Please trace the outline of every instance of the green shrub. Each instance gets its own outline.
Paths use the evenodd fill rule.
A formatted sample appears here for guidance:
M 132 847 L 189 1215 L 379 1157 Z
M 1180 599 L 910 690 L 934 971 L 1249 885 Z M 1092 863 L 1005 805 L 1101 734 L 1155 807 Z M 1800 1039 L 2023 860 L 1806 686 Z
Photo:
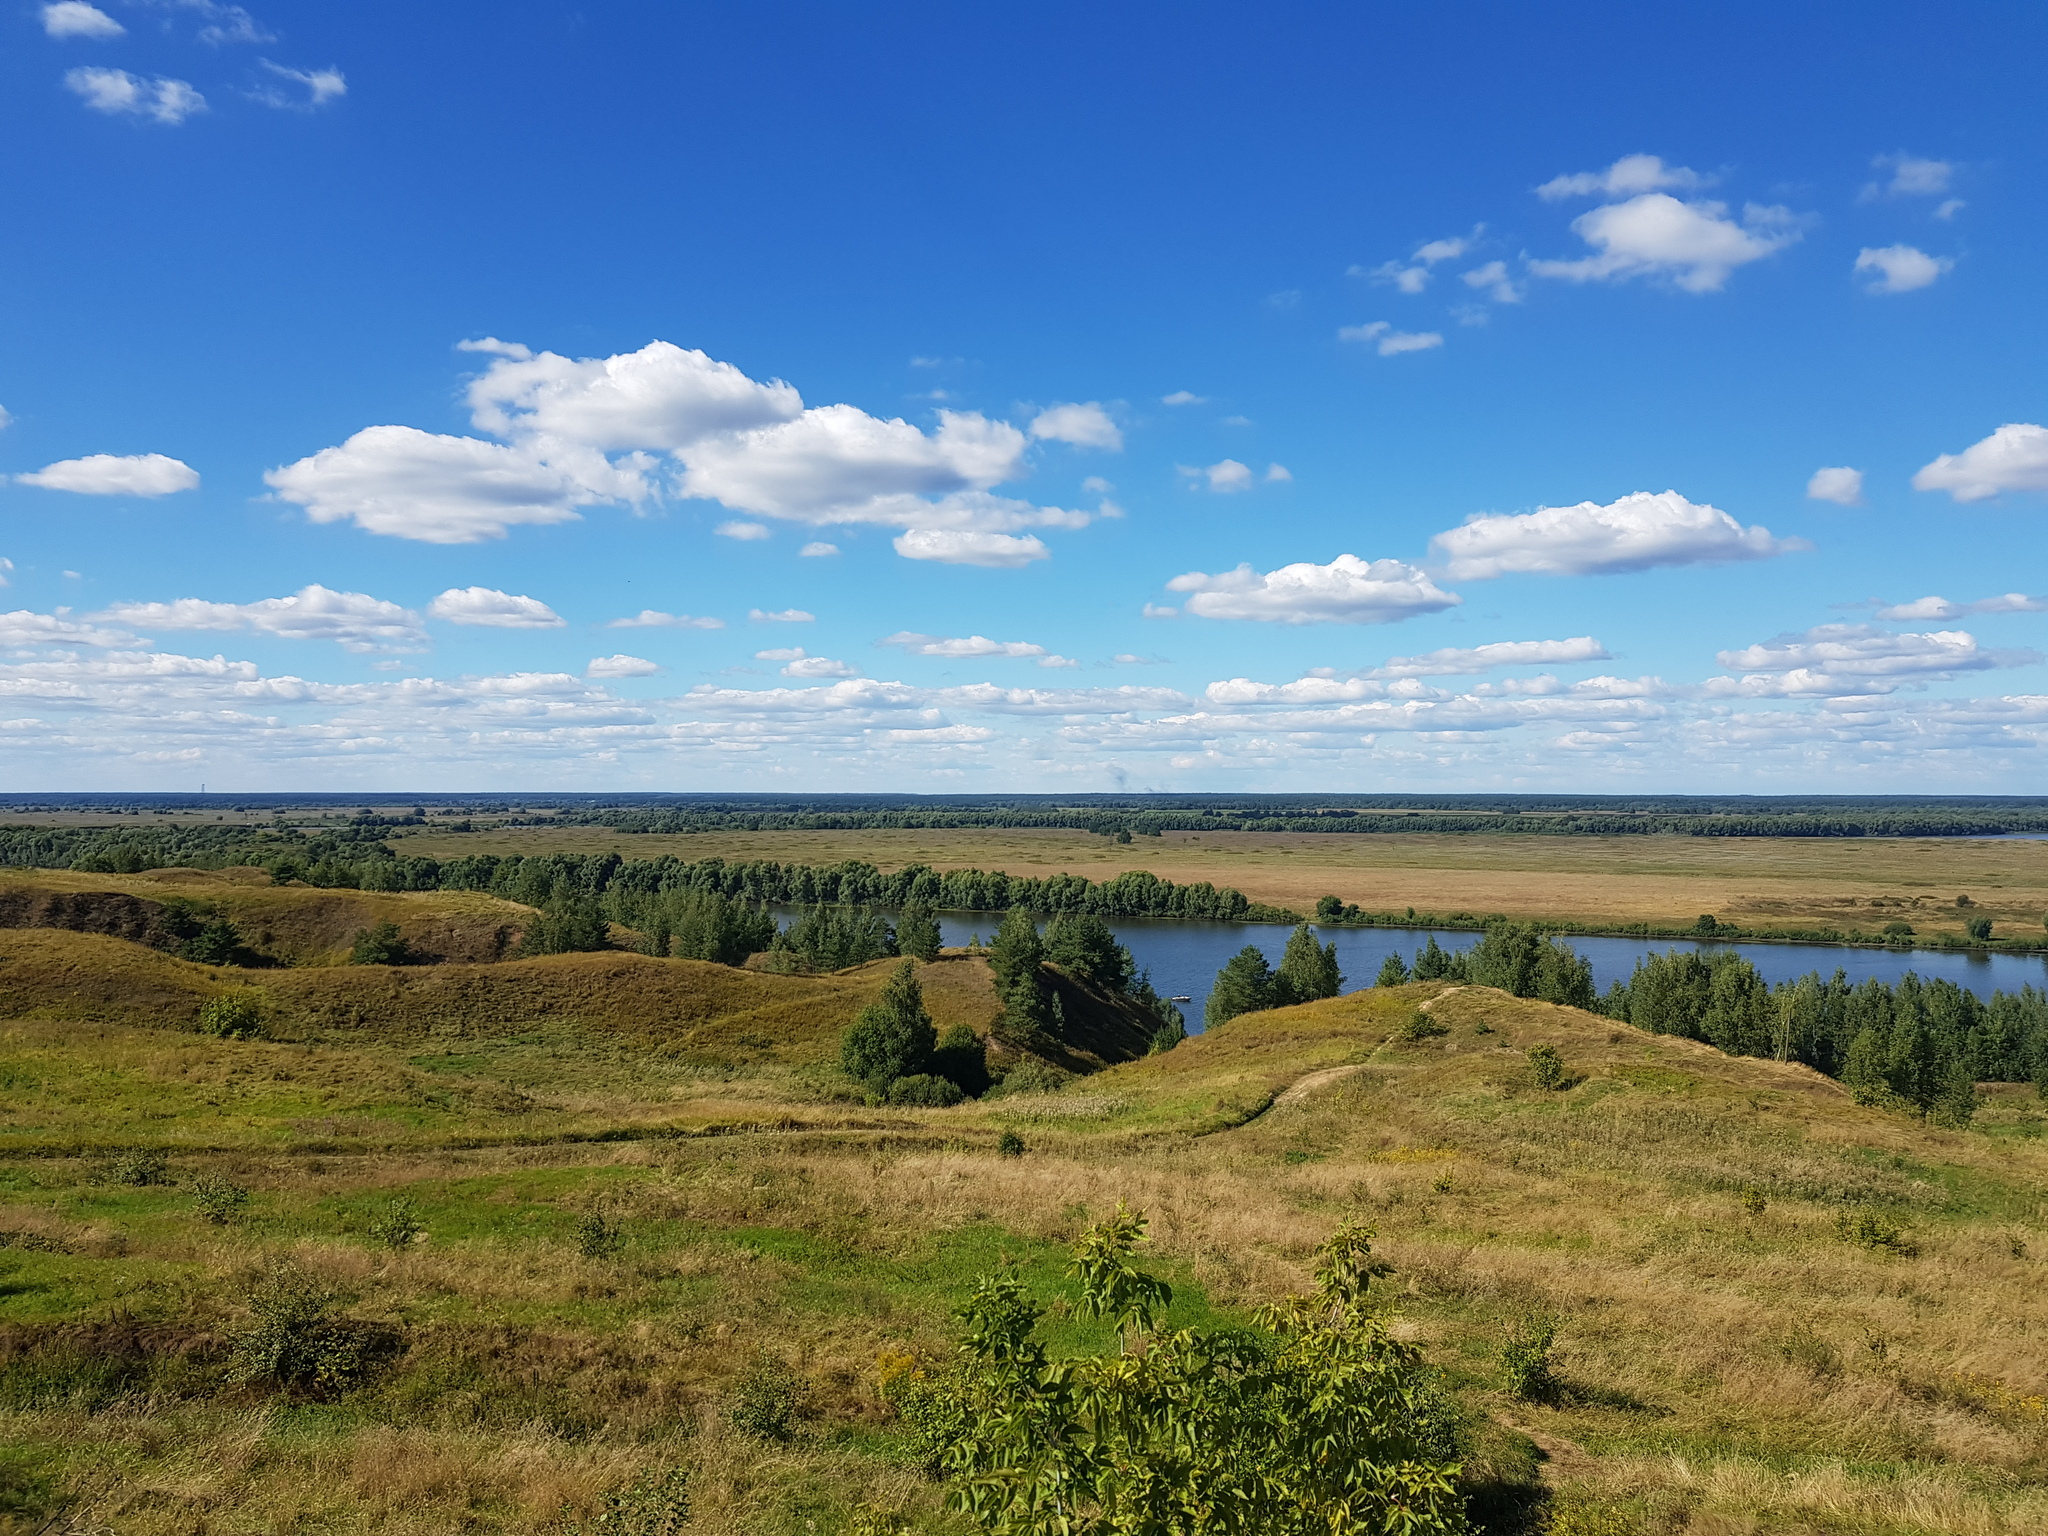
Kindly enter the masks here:
M 272 1260 L 249 1296 L 250 1322 L 232 1337 L 228 1374 L 229 1382 L 336 1391 L 359 1383 L 383 1340 L 381 1331 L 335 1315 L 342 1297 L 287 1260 Z
M 409 944 L 401 937 L 396 922 L 386 921 L 357 933 L 347 963 L 359 965 L 405 965 L 413 963 L 415 956 Z
M 977 1098 L 987 1091 L 991 1081 L 987 1065 L 985 1042 L 967 1024 L 955 1024 L 939 1040 L 930 1062 L 930 1072 L 956 1084 L 967 1097 Z
M 765 1351 L 760 1354 L 751 1368 L 734 1384 L 725 1409 L 726 1422 L 735 1430 L 752 1438 L 771 1441 L 787 1441 L 792 1437 L 798 1420 L 808 1408 L 808 1393 L 803 1381 L 785 1361 Z
M 1409 1014 L 1393 1031 L 1393 1037 L 1398 1041 L 1411 1043 L 1428 1038 L 1449 1034 L 1448 1028 L 1437 1021 L 1427 1013 L 1417 1009 Z
M 226 1225 L 241 1216 L 250 1199 L 250 1191 L 217 1175 L 203 1174 L 194 1180 L 191 1187 L 194 1200 L 202 1216 L 214 1225 Z
M 1992 936 L 1992 919 L 1979 917 L 1971 919 L 1966 923 L 1966 930 L 1970 939 L 1974 942 L 1980 943 L 1987 942 Z
M 909 1107 L 944 1108 L 960 1104 L 966 1097 L 959 1086 L 948 1078 L 930 1074 L 916 1074 L 898 1078 L 890 1084 L 884 1100 L 891 1105 Z
M 577 1247 L 583 1257 L 594 1260 L 616 1258 L 625 1248 L 624 1223 L 615 1219 L 609 1219 L 599 1211 L 590 1211 L 580 1219 L 576 1229 Z
M 259 988 L 235 988 L 210 998 L 201 1004 L 198 1015 L 198 1027 L 201 1033 L 228 1039 L 258 1039 L 263 1037 L 269 1012 L 268 998 Z
M 1007 1130 L 998 1138 L 997 1147 L 999 1155 L 1010 1157 L 1022 1157 L 1026 1150 L 1026 1144 L 1021 1136 L 1013 1130 Z
M 1570 1086 L 1569 1072 L 1555 1048 L 1545 1043 L 1530 1048 L 1527 1054 L 1531 1073 L 1538 1087 L 1547 1091 L 1558 1091 Z
M 171 1176 L 167 1155 L 159 1149 L 139 1148 L 115 1154 L 100 1165 L 98 1181 L 133 1187 L 168 1186 L 175 1182 Z
M 1905 1256 L 1917 1254 L 1918 1248 L 1897 1221 L 1872 1208 L 1862 1207 L 1838 1212 L 1835 1221 L 1836 1232 L 1842 1239 L 1876 1251 L 1883 1251 Z
M 1755 1186 L 1749 1186 L 1742 1191 L 1741 1202 L 1746 1214 L 1753 1218 L 1762 1215 L 1767 1207 L 1767 1199 L 1763 1190 Z
M 1555 1326 L 1547 1321 L 1529 1319 L 1512 1332 L 1501 1346 L 1502 1375 L 1507 1389 L 1516 1397 L 1530 1401 L 1551 1401 L 1557 1394 L 1559 1385 L 1553 1358 Z
M 1172 1329 L 1163 1326 L 1172 1288 L 1130 1263 L 1143 1218 L 1121 1208 L 1081 1237 L 1070 1272 L 1080 1280 L 1079 1318 L 1099 1320 L 1115 1340 L 1102 1354 L 1056 1356 L 1037 1332 L 1043 1311 L 1013 1276 L 983 1279 L 959 1313 L 966 1326 L 958 1363 L 938 1375 L 901 1377 L 891 1400 L 911 1433 L 913 1458 L 952 1481 L 948 1503 L 978 1529 L 1003 1536 L 1051 1536 L 1079 1531 L 1198 1536 L 1226 1528 L 1210 1511 L 1229 1510 L 1228 1529 L 1268 1536 L 1361 1536 L 1367 1532 L 1452 1536 L 1468 1529 L 1456 1475 L 1461 1446 L 1456 1410 L 1413 1346 L 1391 1337 L 1385 1317 L 1364 1298 L 1371 1278 L 1387 1271 L 1370 1257 L 1369 1229 L 1342 1227 L 1318 1254 L 1316 1292 L 1263 1309 L 1252 1327 Z
M 1034 1057 L 1027 1057 L 1013 1066 L 990 1091 L 987 1098 L 1001 1098 L 1020 1094 L 1053 1093 L 1061 1091 L 1074 1080 L 1074 1075 Z
M 410 1197 L 401 1196 L 388 1199 L 369 1223 L 368 1231 L 373 1238 L 394 1251 L 401 1251 L 412 1245 L 426 1230 L 415 1202 Z
M 645 1472 L 629 1488 L 604 1495 L 597 1516 L 587 1524 L 566 1521 L 561 1528 L 562 1536 L 680 1536 L 690 1524 L 691 1509 L 688 1491 L 688 1472 L 676 1467 L 663 1473 Z

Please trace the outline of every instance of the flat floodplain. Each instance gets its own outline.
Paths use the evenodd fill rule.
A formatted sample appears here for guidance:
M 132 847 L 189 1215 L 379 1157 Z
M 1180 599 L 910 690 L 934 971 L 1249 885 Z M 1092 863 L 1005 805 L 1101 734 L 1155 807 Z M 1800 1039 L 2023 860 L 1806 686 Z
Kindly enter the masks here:
M 920 862 L 939 870 L 976 868 L 1034 875 L 1069 872 L 1100 880 L 1134 868 L 1174 881 L 1236 887 L 1252 899 L 1307 911 L 1326 893 L 1375 911 L 1492 914 L 1606 925 L 1688 923 L 1705 912 L 1755 931 L 1823 927 L 1874 931 L 1902 919 L 1923 935 L 1960 934 L 1968 916 L 2037 931 L 2048 908 L 2048 841 L 1953 838 L 1738 838 L 1451 834 L 1173 833 L 1123 844 L 1078 831 L 1023 829 L 710 832 L 691 834 L 625 834 L 596 826 L 497 828 L 466 834 L 433 829 L 393 840 L 397 852 L 446 859 L 476 853 L 617 853 L 626 858 L 761 860 L 821 864 L 863 859 L 887 871 Z

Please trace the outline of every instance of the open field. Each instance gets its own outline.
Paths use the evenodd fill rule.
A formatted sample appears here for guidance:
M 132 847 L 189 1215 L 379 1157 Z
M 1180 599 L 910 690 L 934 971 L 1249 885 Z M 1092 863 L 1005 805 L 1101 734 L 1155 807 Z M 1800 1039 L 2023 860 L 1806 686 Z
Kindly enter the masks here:
M 1101 1347 L 1100 1331 L 1072 1320 L 1062 1245 L 1122 1199 L 1152 1216 L 1148 1262 L 1175 1282 L 1179 1320 L 1230 1319 L 1305 1283 L 1309 1253 L 1346 1216 L 1369 1218 L 1393 1273 L 1375 1289 L 1457 1392 L 1469 1421 L 1468 1487 L 1483 1532 L 1615 1536 L 2018 1536 L 2048 1527 L 2048 1116 L 2034 1091 L 2000 1087 L 1967 1133 L 1856 1105 L 1829 1079 L 1479 988 L 1418 984 L 1258 1015 L 1051 1093 L 927 1110 L 871 1109 L 830 1093 L 832 1034 L 881 969 L 801 979 L 629 956 L 568 956 L 400 976 L 379 967 L 261 973 L 263 985 L 319 987 L 320 1010 L 290 1003 L 277 1040 L 219 1040 L 190 1033 L 177 1002 L 231 978 L 95 934 L 3 931 L 0 954 L 0 1529 L 155 1536 L 269 1532 L 563 1534 L 644 1470 L 691 1468 L 698 1530 L 798 1535 L 846 1530 L 860 1505 L 901 1513 L 915 1532 L 964 1532 L 912 1466 L 878 1385 L 879 1356 L 944 1356 L 953 1307 L 977 1276 L 1006 1261 L 1053 1310 L 1054 1348 Z M 275 1392 L 226 1379 L 254 1289 L 282 1261 L 329 1289 L 373 1351 L 361 1376 L 335 1389 Z M 748 1439 L 726 1413 L 767 1357 L 795 1371 L 805 1404 L 789 1440 Z M 1558 1325 L 1560 1389 L 1534 1402 L 1506 1390 L 1498 1347 L 1505 1331 L 1538 1318 Z M 983 961 L 954 956 L 922 969 L 936 1012 L 977 1024 L 991 1007 Z M 429 990 L 403 1006 L 377 1003 L 397 986 L 444 987 L 464 973 L 505 979 L 486 1008 Z M 166 1148 L 169 1182 L 129 1183 L 104 1148 Z M 247 1209 L 216 1225 L 197 1202 L 209 1173 L 251 1190 Z M 374 1230 L 394 1199 L 411 1201 L 424 1235 L 393 1247 Z M 593 1210 L 621 1224 L 621 1251 L 586 1255 L 577 1230 Z M 1564 1057 L 1569 1087 L 1538 1088 L 1525 1052 L 1544 1043 Z M 996 1155 L 1003 1130 L 1022 1135 L 1023 1156 Z
M 1169 833 L 1124 844 L 1073 831 L 979 830 L 622 834 L 601 828 L 543 827 L 456 833 L 423 830 L 392 841 L 400 853 L 447 859 L 470 853 L 617 853 L 626 858 L 769 860 L 821 864 L 859 858 L 889 870 L 912 864 L 1039 875 L 1068 871 L 1098 880 L 1138 867 L 1170 880 L 1233 886 L 1255 900 L 1306 911 L 1325 893 L 1372 910 L 1462 911 L 1599 924 L 1689 924 L 1703 912 L 1756 931 L 1827 926 L 1875 931 L 1901 918 L 1925 936 L 1962 935 L 1965 916 L 1990 916 L 2003 932 L 2039 933 L 2048 907 L 2048 842 L 1953 839 L 1827 838 L 1560 837 L 1465 834 Z M 1965 893 L 1978 905 L 1967 914 L 1953 905 Z

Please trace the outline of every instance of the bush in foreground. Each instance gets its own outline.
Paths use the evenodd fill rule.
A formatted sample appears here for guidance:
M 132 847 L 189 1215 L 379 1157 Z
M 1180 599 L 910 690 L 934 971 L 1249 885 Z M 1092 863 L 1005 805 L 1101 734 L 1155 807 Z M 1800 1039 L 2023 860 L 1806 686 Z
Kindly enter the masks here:
M 950 1481 L 948 1502 L 983 1531 L 1009 1536 L 1062 1536 L 1083 1531 L 1109 1536 L 1206 1536 L 1449 1536 L 1467 1529 L 1457 1479 L 1457 1412 L 1413 1347 L 1395 1340 L 1364 1304 L 1367 1286 L 1385 1268 L 1370 1259 L 1369 1229 L 1346 1225 L 1320 1250 L 1316 1292 L 1264 1310 L 1253 1329 L 1166 1329 L 1171 1287 L 1130 1263 L 1145 1222 L 1122 1208 L 1080 1239 L 1071 1271 L 1081 1280 L 1080 1316 L 1108 1322 L 1120 1344 L 1107 1354 L 1054 1359 L 1036 1332 L 1043 1310 L 1007 1275 L 984 1279 L 961 1311 L 967 1329 L 958 1363 L 934 1378 L 912 1373 L 895 1378 L 890 1388 L 925 1463 Z

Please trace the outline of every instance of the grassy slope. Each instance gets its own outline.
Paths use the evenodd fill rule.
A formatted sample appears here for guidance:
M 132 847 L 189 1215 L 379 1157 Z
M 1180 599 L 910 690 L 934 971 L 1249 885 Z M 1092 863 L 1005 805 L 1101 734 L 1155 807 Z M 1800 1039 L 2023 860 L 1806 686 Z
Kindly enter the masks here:
M 404 939 L 427 955 L 453 961 L 490 961 L 511 951 L 533 911 L 529 908 L 488 896 L 464 892 L 383 893 L 317 889 L 297 884 L 275 888 L 263 871 L 251 868 L 233 868 L 215 872 L 169 868 L 130 876 L 47 870 L 0 870 L 0 903 L 11 908 L 49 894 L 76 899 L 110 891 L 155 904 L 178 898 L 209 906 L 234 921 L 249 945 L 291 965 L 339 964 L 345 960 L 356 933 L 386 920 L 396 922 Z
M 839 1110 L 804 1100 L 801 1058 L 829 1035 L 821 1003 L 772 1015 L 787 1037 L 744 1053 L 685 1044 L 652 977 L 701 969 L 602 955 L 498 966 L 530 999 L 581 998 L 576 1014 L 507 1015 L 495 1036 L 475 998 L 384 1002 L 299 1044 L 203 1041 L 137 1012 L 83 1023 L 47 995 L 0 1029 L 6 1107 L 117 1141 L 221 1148 L 175 1156 L 173 1188 L 93 1184 L 88 1159 L 0 1157 L 0 1227 L 56 1246 L 0 1249 L 0 1446 L 0 1507 L 47 1508 L 56 1488 L 99 1493 L 92 1520 L 135 1532 L 548 1530 L 561 1508 L 676 1458 L 698 1464 L 700 1521 L 712 1530 L 834 1531 L 861 1498 L 904 1509 L 920 1531 L 956 1530 L 898 1461 L 873 1387 L 877 1353 L 943 1349 L 948 1305 L 1004 1255 L 1051 1301 L 1067 1295 L 1058 1246 L 1122 1198 L 1152 1214 L 1155 1261 L 1180 1284 L 1184 1316 L 1226 1315 L 1303 1283 L 1311 1249 L 1346 1214 L 1367 1214 L 1395 1271 L 1383 1291 L 1480 1417 L 1478 1467 L 1510 1510 L 1539 1445 L 1563 1505 L 1604 1509 L 1614 1531 L 2016 1534 L 2048 1526 L 2047 1307 L 2042 1298 L 2044 1116 L 2033 1098 L 2005 1093 L 1967 1135 L 1857 1107 L 1826 1079 L 1478 989 L 1401 988 L 1252 1017 L 1054 1096 L 926 1112 Z M 332 1403 L 288 1404 L 216 1388 L 218 1344 L 263 1253 L 288 1253 L 352 1294 L 354 1315 L 403 1327 L 409 1351 L 375 1384 Z M 762 1447 L 723 1427 L 722 1397 L 763 1347 L 790 1357 L 810 1382 L 817 1414 L 794 1445 Z M 784 1131 L 597 1143 L 465 1147 L 481 1128 L 552 1116 L 560 1128 L 743 1121 Z M 1558 1322 L 1565 1390 L 1554 1403 L 1525 1404 L 1502 1393 L 1495 1344 L 1504 1329 L 1541 1315 Z M 789 981 L 857 993 L 880 983 L 877 970 L 842 978 L 716 977 L 757 1027 Z M 219 1229 L 196 1218 L 189 1181 L 208 1168 L 256 1190 L 245 1221 Z M 366 1231 L 381 1201 L 402 1192 L 420 1203 L 429 1239 L 396 1256 Z M 1837 1213 L 1868 1208 L 1902 1223 L 1917 1253 L 1865 1248 L 1837 1235 Z M 578 1257 L 573 1226 L 593 1206 L 623 1217 L 630 1242 L 618 1260 Z M 976 962 L 926 968 L 935 1013 L 983 995 Z M 1552 1043 L 1580 1080 L 1561 1094 L 1535 1088 L 1524 1052 Z M 1403 1043 L 1397 1033 L 1424 1001 L 1447 1034 Z M 291 1124 L 335 1118 L 331 1150 L 310 1149 Z M 13 964 L 23 940 L 109 946 L 76 936 L 9 934 L 1 950 Z M 1030 1143 L 1022 1159 L 992 1154 L 1006 1126 Z M 350 1134 L 350 1116 L 404 1131 Z M 1064 1347 L 1089 1337 L 1055 1312 Z
M 1176 833 L 1122 845 L 1080 832 L 1023 830 L 703 833 L 687 835 L 624 835 L 600 828 L 498 828 L 466 834 L 431 829 L 393 842 L 404 853 L 450 858 L 469 853 L 617 852 L 627 858 L 760 859 L 828 864 L 855 857 L 891 869 L 918 862 L 942 869 L 977 867 L 1030 876 L 1069 871 L 1100 880 L 1137 867 L 1175 881 L 1235 886 L 1254 899 L 1307 911 L 1327 892 L 1374 910 L 1492 913 L 1603 924 L 1688 924 L 1705 912 L 1759 931 L 1827 926 L 1876 932 L 1902 918 L 1926 935 L 1962 934 L 1966 917 L 1992 916 L 2002 934 L 2039 935 L 2048 900 L 2048 843 L 1944 839 L 1707 839 L 1672 837 L 1559 837 L 1523 835 Z M 1973 912 L 1956 909 L 1953 899 L 1966 892 L 1980 905 Z

